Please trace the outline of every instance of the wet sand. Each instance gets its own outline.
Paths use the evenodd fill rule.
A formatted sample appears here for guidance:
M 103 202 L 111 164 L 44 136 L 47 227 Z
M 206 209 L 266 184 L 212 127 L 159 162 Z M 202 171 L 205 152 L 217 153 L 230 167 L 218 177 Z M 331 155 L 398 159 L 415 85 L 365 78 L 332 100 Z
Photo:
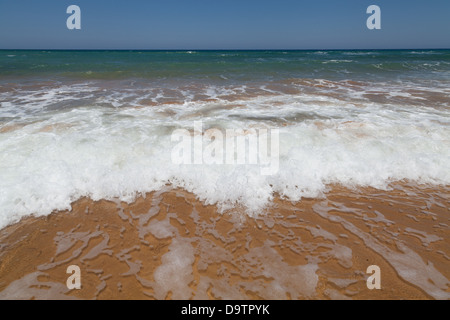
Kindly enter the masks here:
M 413 186 L 404 183 L 393 186 L 393 190 L 383 191 L 369 188 L 353 190 L 333 185 L 323 198 L 305 199 L 295 204 L 275 196 L 272 207 L 257 217 L 249 217 L 241 210 L 220 214 L 214 206 L 205 206 L 191 194 L 182 190 L 166 189 L 138 198 L 132 205 L 115 201 L 82 199 L 74 202 L 71 211 L 57 212 L 45 217 L 29 217 L 0 231 L 0 299 L 292 299 L 450 299 L 450 190 L 448 186 Z M 67 269 L 72 264 L 81 268 L 81 290 L 70 290 L 66 287 Z M 371 265 L 378 265 L 381 271 L 381 290 L 368 290 L 366 269 Z

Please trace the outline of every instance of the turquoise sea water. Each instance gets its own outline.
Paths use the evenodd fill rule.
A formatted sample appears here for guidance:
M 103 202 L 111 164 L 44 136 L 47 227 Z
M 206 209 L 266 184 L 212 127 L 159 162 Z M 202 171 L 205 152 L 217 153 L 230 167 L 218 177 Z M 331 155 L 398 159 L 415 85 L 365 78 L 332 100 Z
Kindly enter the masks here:
M 338 51 L 8 51 L 2 50 L 0 54 L 0 79 L 20 77 L 37 77 L 53 79 L 125 79 L 129 78 L 162 79 L 180 78 L 184 79 L 235 80 L 245 81 L 262 79 L 271 80 L 290 78 L 321 78 L 336 80 L 351 78 L 355 80 L 405 79 L 450 79 L 450 50 Z

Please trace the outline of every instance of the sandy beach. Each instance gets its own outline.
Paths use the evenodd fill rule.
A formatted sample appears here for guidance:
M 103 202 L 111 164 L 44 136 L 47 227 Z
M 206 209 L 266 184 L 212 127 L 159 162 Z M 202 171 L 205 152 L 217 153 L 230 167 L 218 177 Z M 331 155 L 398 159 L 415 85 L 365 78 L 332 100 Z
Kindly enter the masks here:
M 334 299 L 450 299 L 450 50 L 402 50 L 154 50 L 63 51 L 59 50 L 0 50 L 0 168 L 0 299 L 246 299 Z M 69 287 L 74 275 L 66 271 L 79 269 L 81 289 Z M 370 289 L 372 283 L 372 269 L 380 271 L 380 289 Z
M 421 186 L 405 183 L 396 183 L 389 192 L 368 188 L 351 189 L 333 185 L 323 197 L 292 203 L 276 196 L 268 211 L 252 217 L 238 210 L 222 214 L 213 206 L 204 206 L 193 194 L 180 190 L 173 190 L 168 187 L 139 198 L 131 204 L 115 201 L 82 199 L 73 203 L 71 211 L 57 212 L 45 217 L 28 217 L 0 231 L 0 299 L 300 299 L 449 299 L 450 259 L 450 201 L 448 186 Z M 371 265 L 378 265 L 381 271 L 381 290 L 368 290 L 366 268 Z M 82 286 L 80 290 L 66 288 L 68 265 L 80 266 Z

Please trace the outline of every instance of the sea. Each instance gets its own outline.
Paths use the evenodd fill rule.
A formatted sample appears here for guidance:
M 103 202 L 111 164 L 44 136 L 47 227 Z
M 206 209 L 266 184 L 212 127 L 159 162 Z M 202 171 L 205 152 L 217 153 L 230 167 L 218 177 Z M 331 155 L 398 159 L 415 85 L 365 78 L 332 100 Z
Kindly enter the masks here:
M 393 183 L 403 182 L 448 188 L 450 184 L 450 50 L 385 50 L 231 51 L 76 51 L 0 50 L 0 229 L 29 215 L 43 216 L 59 210 L 70 210 L 73 202 L 84 197 L 94 200 L 113 199 L 132 203 L 138 196 L 170 186 L 192 192 L 204 205 L 215 205 L 220 212 L 238 210 L 252 216 L 266 214 L 276 196 L 294 202 L 308 198 L 325 197 L 331 186 L 338 185 L 355 189 L 369 187 L 387 191 Z M 246 141 L 259 132 L 276 132 L 276 170 L 268 174 L 261 174 L 261 163 L 247 161 L 232 163 L 174 162 L 174 151 L 179 141 L 174 141 L 174 133 L 183 130 L 206 144 L 192 144 L 192 154 L 212 141 L 206 132 L 210 129 L 225 133 L 229 130 L 242 133 Z

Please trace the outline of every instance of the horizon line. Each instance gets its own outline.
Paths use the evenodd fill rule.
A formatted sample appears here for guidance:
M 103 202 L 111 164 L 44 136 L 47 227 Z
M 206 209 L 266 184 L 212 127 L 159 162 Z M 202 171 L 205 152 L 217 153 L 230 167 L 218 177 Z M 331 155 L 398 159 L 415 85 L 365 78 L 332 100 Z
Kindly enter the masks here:
M 432 48 L 367 48 L 363 49 L 359 48 L 322 49 L 313 48 L 303 49 L 238 49 L 194 49 L 190 48 L 186 49 L 182 48 L 178 49 L 60 49 L 62 48 L 56 49 L 43 49 L 45 48 L 38 49 L 34 49 L 26 48 L 28 49 L 6 48 L 0 48 L 0 51 L 352 51 L 356 50 L 363 51 L 377 51 L 414 50 L 450 50 L 450 48 L 440 48 L 434 47 Z

